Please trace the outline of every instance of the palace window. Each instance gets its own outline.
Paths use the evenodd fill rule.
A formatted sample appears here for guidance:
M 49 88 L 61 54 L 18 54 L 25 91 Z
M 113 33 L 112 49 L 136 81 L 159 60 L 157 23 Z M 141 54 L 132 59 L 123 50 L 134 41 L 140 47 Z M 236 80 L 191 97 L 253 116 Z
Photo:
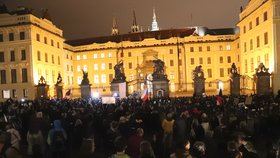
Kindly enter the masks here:
M 228 56 L 227 58 L 227 62 L 230 63 L 231 63 L 231 56 Z
M 1 77 L 0 75 L 1 80 L 1 84 L 6 84 L 6 70 L 0 70 L 0 73 Z
M 40 34 L 36 34 L 36 39 L 39 43 L 40 41 Z
M 199 52 L 202 52 L 202 47 L 200 45 L 199 50 Z
M 250 22 L 249 25 L 249 30 L 253 29 L 252 28 L 252 22 Z
M 224 68 L 220 68 L 220 77 L 224 77 Z
M 223 51 L 223 46 L 220 45 L 219 48 L 220 51 Z
M 13 50 L 11 51 L 10 52 L 10 61 L 15 61 L 15 51 Z
M 58 56 L 58 65 L 60 65 L 60 56 Z
M 190 47 L 190 52 L 194 52 L 194 47 Z
M 268 15 L 267 12 L 264 12 L 263 17 L 263 21 L 266 21 L 268 19 Z
M 94 83 L 98 84 L 99 82 L 99 76 L 98 75 L 94 75 Z
M 170 60 L 170 66 L 174 66 L 174 60 Z
M 105 63 L 102 63 L 101 65 L 101 69 L 104 70 L 105 70 Z
M 83 77 L 79 76 L 77 78 L 77 84 L 81 84 L 82 78 Z
M 244 52 L 247 52 L 247 45 L 245 41 L 244 46 Z
M 208 78 L 212 78 L 212 69 L 207 69 Z
M 103 58 L 105 57 L 105 54 L 103 53 L 101 53 L 100 57 Z
M 80 60 L 80 55 L 77 55 L 76 59 L 77 57 L 77 60 Z
M 173 54 L 173 49 L 170 49 L 169 52 L 169 54 Z
M 221 55 L 220 59 L 220 63 L 223 63 L 223 57 Z
M 199 58 L 199 64 L 203 64 L 203 58 Z
M 0 34 L 0 42 L 3 42 L 3 34 Z
M 94 64 L 94 70 L 98 70 L 98 64 Z
M 54 42 L 51 38 L 51 46 L 54 46 Z
M 17 98 L 17 90 L 16 89 L 12 89 L 12 98 Z
M 195 63 L 194 58 L 191 58 L 191 65 L 194 65 Z
M 128 52 L 128 57 L 131 57 L 132 56 L 131 52 Z
M 207 51 L 210 51 L 211 50 L 210 46 L 207 46 Z
M 120 54 L 120 57 L 124 57 L 124 53 L 122 51 Z
M 9 41 L 14 41 L 14 33 L 9 33 Z
M 102 74 L 101 77 L 101 81 L 102 83 L 106 83 L 106 74 Z
M 55 60 L 54 62 L 55 58 L 54 60 L 54 55 L 52 55 L 52 64 L 54 64 Z
M 17 76 L 16 69 L 11 69 L 11 82 L 13 83 L 17 83 Z
M 37 51 L 37 60 L 40 61 L 41 61 L 41 55 L 40 51 Z
M 44 37 L 44 43 L 47 44 L 47 37 Z
M 22 51 L 21 49 L 21 60 L 26 60 L 26 52 L 24 48 Z
M 45 53 L 45 62 L 48 62 L 48 55 L 49 54 Z
M 83 55 L 83 58 L 84 60 L 87 59 L 87 55 Z
M 20 32 L 20 40 L 25 40 L 25 32 Z
M 226 50 L 231 50 L 231 46 L 229 45 L 227 45 L 226 48 Z
M 22 81 L 23 83 L 27 83 L 28 81 L 27 68 L 23 68 L 22 71 Z
M 112 58 L 112 53 L 109 53 L 108 56 L 110 58 Z
M 87 71 L 87 65 L 84 65 L 83 68 L 84 71 Z
M 259 24 L 259 17 L 257 17 L 256 20 L 256 26 L 260 25 Z
M 81 70 L 81 66 L 79 64 L 77 67 L 77 71 L 80 72 Z
M 246 32 L 246 26 L 244 24 L 243 29 L 243 34 L 247 33 Z
M 260 38 L 261 37 L 257 36 L 256 41 L 256 47 L 259 48 L 260 46 Z
M 245 61 L 245 73 L 249 72 L 248 71 L 248 67 L 247 58 Z
M 254 58 L 251 58 L 251 72 L 254 72 Z
M 250 42 L 250 50 L 253 50 L 253 39 L 251 39 Z
M 129 65 L 129 69 L 132 69 L 132 63 L 130 61 Z
M 28 97 L 28 90 L 27 89 L 23 89 L 23 97 L 26 98 Z
M 57 42 L 57 48 L 60 48 L 60 44 L 61 43 Z
M 94 59 L 98 58 L 97 57 L 97 54 L 94 54 Z
M 207 60 L 207 64 L 211 64 L 211 57 L 208 57 Z
M 112 63 L 109 63 L 109 69 L 112 69 Z
M 260 64 L 260 56 L 258 56 L 257 59 L 257 64 Z
M 264 43 L 265 45 L 268 44 L 268 33 L 266 31 L 264 34 Z

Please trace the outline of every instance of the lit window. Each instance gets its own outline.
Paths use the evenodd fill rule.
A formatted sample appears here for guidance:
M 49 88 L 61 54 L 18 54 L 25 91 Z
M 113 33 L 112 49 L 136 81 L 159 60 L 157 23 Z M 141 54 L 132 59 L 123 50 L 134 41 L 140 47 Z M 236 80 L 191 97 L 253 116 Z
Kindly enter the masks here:
M 94 70 L 98 70 L 98 64 L 94 64 Z
M 94 59 L 98 58 L 97 57 L 97 54 L 94 54 Z
M 102 63 L 101 65 L 101 69 L 104 70 L 105 70 L 105 63 Z
M 83 59 L 87 59 L 87 55 L 83 55 Z
M 104 53 L 101 53 L 100 57 L 101 55 L 101 58 L 103 58 L 105 57 Z
M 223 50 L 223 46 L 219 46 L 219 50 L 222 51 Z
M 77 67 L 77 71 L 80 72 L 81 70 L 81 68 L 79 64 Z
M 87 65 L 84 65 L 83 70 L 86 71 L 87 71 Z
M 81 84 L 82 78 L 83 77 L 79 76 L 77 78 L 77 84 Z
M 106 76 L 107 75 L 103 74 L 101 76 L 101 81 L 102 83 L 106 83 Z
M 94 75 L 94 83 L 99 83 L 99 76 L 98 75 Z
M 230 50 L 231 48 L 230 44 L 229 46 L 228 44 L 226 47 L 227 50 Z
M 109 53 L 108 56 L 110 58 L 112 58 L 112 53 Z
M 77 56 L 77 60 L 80 60 L 80 56 L 78 54 Z

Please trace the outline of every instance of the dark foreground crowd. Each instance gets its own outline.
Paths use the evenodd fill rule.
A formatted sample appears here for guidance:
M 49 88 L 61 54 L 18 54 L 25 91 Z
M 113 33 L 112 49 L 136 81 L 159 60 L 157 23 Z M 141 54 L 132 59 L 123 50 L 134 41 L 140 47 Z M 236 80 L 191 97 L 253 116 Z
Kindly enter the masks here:
M 260 157 L 279 158 L 280 140 L 280 121 L 279 104 L 280 100 L 279 96 L 251 96 L 252 101 L 246 96 L 233 97 L 227 96 L 197 97 L 153 99 L 146 102 L 132 98 L 117 100 L 116 104 L 110 105 L 102 104 L 101 99 L 47 100 L 27 101 L 19 102 L 10 99 L 0 105 L 0 157 L 7 158 L 19 158 L 23 157 L 38 158 L 114 158 L 256 158 Z

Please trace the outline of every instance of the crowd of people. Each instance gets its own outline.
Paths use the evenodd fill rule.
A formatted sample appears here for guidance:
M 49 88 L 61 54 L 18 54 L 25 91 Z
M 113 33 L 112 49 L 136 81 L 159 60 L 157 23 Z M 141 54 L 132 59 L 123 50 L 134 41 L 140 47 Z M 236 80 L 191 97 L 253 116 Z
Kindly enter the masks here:
M 0 157 L 13 158 L 29 157 L 34 158 L 77 158 L 182 158 L 256 158 L 260 157 L 275 158 L 280 157 L 279 151 L 280 147 L 280 96 L 252 96 L 212 96 L 171 98 L 151 99 L 145 102 L 138 98 L 117 99 L 115 104 L 102 104 L 101 99 L 79 99 L 20 101 L 10 99 L 0 104 Z M 250 102 L 246 101 L 248 97 L 252 98 Z

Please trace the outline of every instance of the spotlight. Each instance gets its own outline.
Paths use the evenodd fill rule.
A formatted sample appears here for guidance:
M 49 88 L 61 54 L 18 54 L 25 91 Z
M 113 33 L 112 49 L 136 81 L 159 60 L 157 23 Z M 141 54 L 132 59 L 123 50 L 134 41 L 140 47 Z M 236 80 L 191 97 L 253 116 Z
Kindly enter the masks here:
M 99 98 L 99 93 L 97 92 L 93 92 L 92 97 L 95 98 Z

